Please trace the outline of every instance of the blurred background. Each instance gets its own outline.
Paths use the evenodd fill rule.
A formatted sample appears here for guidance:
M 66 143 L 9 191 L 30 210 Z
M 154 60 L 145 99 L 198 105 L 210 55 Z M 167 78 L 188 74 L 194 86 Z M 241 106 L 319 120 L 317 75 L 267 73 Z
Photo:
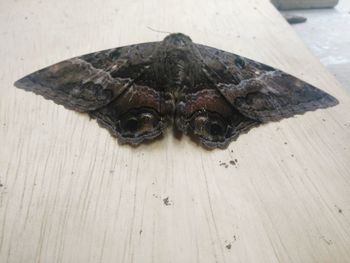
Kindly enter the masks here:
M 275 5 L 286 18 L 294 20 L 293 28 L 299 36 L 306 44 L 312 53 L 318 57 L 323 65 L 329 70 L 350 94 L 350 0 L 271 0 Z

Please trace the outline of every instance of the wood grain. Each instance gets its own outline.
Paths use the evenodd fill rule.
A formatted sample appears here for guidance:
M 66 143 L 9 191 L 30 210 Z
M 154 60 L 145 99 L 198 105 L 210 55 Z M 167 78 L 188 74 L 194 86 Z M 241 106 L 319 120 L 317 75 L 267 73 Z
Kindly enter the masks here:
M 0 2 L 0 55 L 2 59 L 0 76 L 0 262 L 143 262 L 350 262 L 350 99 L 335 80 L 308 51 L 290 27 L 268 1 L 208 0 L 199 5 L 197 1 L 182 0 L 120 1 L 54 1 L 29 0 Z M 259 127 L 242 136 L 226 150 L 207 151 L 185 138 L 175 139 L 170 130 L 162 140 L 135 148 L 120 145 L 103 129 L 84 115 L 73 112 L 35 95 L 13 88 L 13 82 L 24 75 L 61 60 L 86 53 L 133 43 L 160 40 L 167 34 L 158 31 L 182 32 L 191 36 L 195 42 L 237 53 L 274 66 L 305 80 L 337 97 L 340 102 L 339 106 L 309 113 Z M 236 159 L 234 166 L 230 161 Z

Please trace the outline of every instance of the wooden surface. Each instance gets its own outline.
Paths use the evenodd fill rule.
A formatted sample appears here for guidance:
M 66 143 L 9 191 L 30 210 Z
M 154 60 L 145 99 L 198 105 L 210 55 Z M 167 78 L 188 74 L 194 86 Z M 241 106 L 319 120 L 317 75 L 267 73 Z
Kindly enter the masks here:
M 182 262 L 350 262 L 350 100 L 335 80 L 306 49 L 290 27 L 268 1 L 208 0 L 200 4 L 193 0 L 111 1 L 28 0 L 24 1 L 0 1 L 0 184 L 0 262 L 72 262 L 76 263 L 103 262 Z M 13 82 L 24 75 L 51 64 L 81 54 L 133 43 L 160 40 L 166 35 L 155 30 L 187 33 L 196 42 L 234 52 L 280 68 L 309 82 L 337 97 L 341 105 L 325 110 L 320 110 L 257 128 L 242 136 L 226 150 L 205 151 L 184 137 L 180 140 L 173 137 L 170 130 L 162 140 L 136 148 L 121 146 L 108 133 L 85 115 L 73 112 L 35 95 L 13 88 Z M 238 164 L 232 165 L 228 162 L 235 159 Z M 219 162 L 225 162 L 229 167 L 221 166 Z

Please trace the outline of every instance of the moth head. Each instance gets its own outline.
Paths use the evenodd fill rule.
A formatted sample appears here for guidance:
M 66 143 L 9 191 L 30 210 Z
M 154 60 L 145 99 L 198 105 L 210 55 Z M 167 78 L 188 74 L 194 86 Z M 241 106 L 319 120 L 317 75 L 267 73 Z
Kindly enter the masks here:
M 163 43 L 167 46 L 171 47 L 182 48 L 188 46 L 189 46 L 193 43 L 192 42 L 191 38 L 181 33 L 175 33 L 168 35 L 163 41 Z

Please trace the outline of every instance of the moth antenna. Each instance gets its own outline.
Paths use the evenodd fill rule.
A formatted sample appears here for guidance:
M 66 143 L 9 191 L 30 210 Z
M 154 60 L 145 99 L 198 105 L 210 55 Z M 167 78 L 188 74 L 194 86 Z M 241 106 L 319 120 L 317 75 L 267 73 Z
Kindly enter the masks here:
M 155 32 L 167 34 L 171 34 L 174 32 L 165 31 L 154 29 L 148 26 L 147 27 L 148 29 Z

